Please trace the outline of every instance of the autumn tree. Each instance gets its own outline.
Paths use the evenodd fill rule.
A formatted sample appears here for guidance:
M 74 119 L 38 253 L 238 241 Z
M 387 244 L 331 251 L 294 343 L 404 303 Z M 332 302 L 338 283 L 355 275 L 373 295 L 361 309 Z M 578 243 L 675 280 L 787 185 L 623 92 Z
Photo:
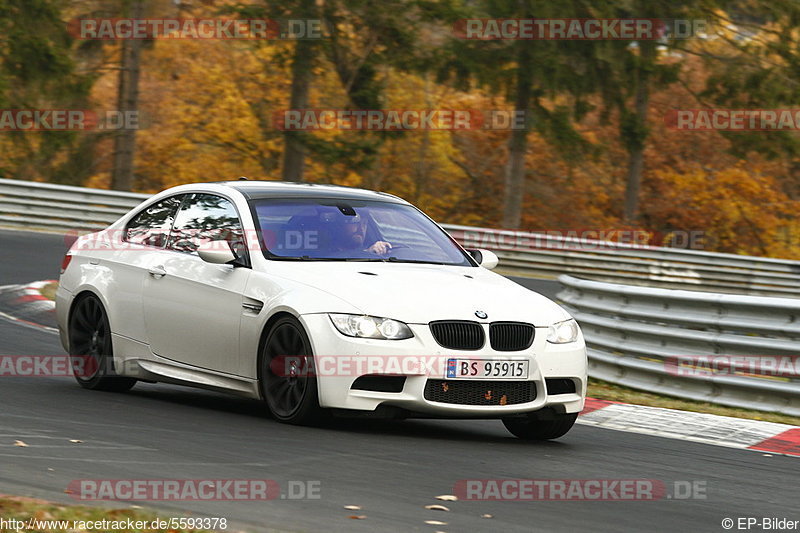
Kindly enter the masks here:
M 592 149 L 573 127 L 585 110 L 585 96 L 594 90 L 596 81 L 587 76 L 584 61 L 586 43 L 568 42 L 548 39 L 488 40 L 463 40 L 456 37 L 449 44 L 450 55 L 444 58 L 440 71 L 440 79 L 463 89 L 474 85 L 504 96 L 517 113 L 526 116 L 521 128 L 512 130 L 508 143 L 508 159 L 505 165 L 501 225 L 506 228 L 517 228 L 521 225 L 526 179 L 532 171 L 524 164 L 530 131 L 535 130 L 551 144 L 556 154 L 569 160 L 576 160 Z M 472 19 L 592 18 L 600 11 L 590 6 L 590 2 L 579 0 L 555 3 L 544 0 L 503 0 L 466 3 L 461 16 Z
M 716 40 L 702 43 L 693 51 L 702 56 L 710 73 L 705 87 L 697 93 L 697 99 L 707 105 L 738 109 L 795 109 L 800 91 L 800 4 L 790 0 L 774 0 L 742 1 L 730 1 L 726 11 L 713 12 L 718 29 Z M 730 152 L 740 158 L 746 158 L 750 153 L 757 152 L 773 159 L 786 158 L 790 163 L 789 176 L 781 182 L 786 194 L 795 199 L 800 199 L 800 139 L 794 131 L 748 132 L 723 132 L 730 143 Z
M 79 74 L 70 53 L 72 40 L 62 19 L 63 2 L 58 0 L 0 0 L 0 107 L 13 109 L 32 108 L 46 109 L 59 108 L 85 108 L 91 81 L 89 77 Z M 80 146 L 81 134 L 71 131 L 3 132 L 0 141 L 3 157 L 0 161 L 0 177 L 30 179 L 36 178 L 57 181 L 69 181 L 69 160 L 63 157 Z

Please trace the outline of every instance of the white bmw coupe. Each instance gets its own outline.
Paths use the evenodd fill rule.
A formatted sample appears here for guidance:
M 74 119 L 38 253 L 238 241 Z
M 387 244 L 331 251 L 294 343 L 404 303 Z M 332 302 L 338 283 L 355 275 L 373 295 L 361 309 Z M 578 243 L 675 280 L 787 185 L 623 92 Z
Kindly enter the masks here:
M 401 418 L 416 417 L 500 419 L 513 434 L 524 439 L 554 439 L 568 432 L 583 407 L 588 377 L 585 343 L 577 323 L 556 303 L 491 271 L 498 258 L 486 250 L 466 250 L 420 210 L 391 194 L 336 186 L 259 181 L 234 181 L 177 186 L 156 194 L 103 231 L 79 237 L 65 257 L 56 298 L 61 343 L 72 357 L 76 380 L 87 389 L 127 391 L 138 381 L 173 383 L 235 393 L 265 401 L 275 419 L 306 425 L 331 414 Z

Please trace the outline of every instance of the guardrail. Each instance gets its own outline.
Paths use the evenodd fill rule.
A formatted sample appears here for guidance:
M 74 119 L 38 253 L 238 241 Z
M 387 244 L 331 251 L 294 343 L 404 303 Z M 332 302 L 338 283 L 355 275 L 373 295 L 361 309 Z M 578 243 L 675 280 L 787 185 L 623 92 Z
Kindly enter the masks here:
M 631 286 L 579 279 L 565 275 L 558 278 L 564 290 L 557 296 L 580 324 L 588 346 L 590 376 L 613 383 L 677 397 L 800 416 L 800 300 L 741 295 L 721 294 Z
M 586 279 L 680 289 L 793 297 L 800 295 L 800 261 L 795 261 L 720 253 L 582 239 L 534 233 L 450 225 L 444 225 L 445 229 L 464 246 L 485 248 L 494 251 L 501 260 L 500 265 L 504 273 L 554 278 L 562 274 L 576 275 Z
M 0 224 L 19 227 L 39 227 L 65 231 L 76 230 L 94 230 L 104 228 L 147 198 L 150 195 L 60 185 L 16 180 L 0 179 Z

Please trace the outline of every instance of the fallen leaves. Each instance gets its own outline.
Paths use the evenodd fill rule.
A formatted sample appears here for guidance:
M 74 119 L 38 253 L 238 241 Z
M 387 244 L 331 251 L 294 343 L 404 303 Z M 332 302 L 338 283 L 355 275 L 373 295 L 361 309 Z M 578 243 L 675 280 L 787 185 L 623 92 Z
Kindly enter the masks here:
M 28 444 L 20 440 L 16 440 L 14 443 L 14 446 L 19 447 L 28 447 Z
M 81 440 L 76 439 L 72 439 L 68 441 L 71 443 L 83 443 L 83 441 Z
M 435 497 L 437 500 L 448 501 L 457 501 L 458 499 L 456 496 L 452 495 L 440 495 Z
M 362 509 L 362 507 L 357 505 L 344 505 L 343 508 L 350 511 L 357 511 Z M 367 516 L 365 515 L 350 515 L 346 518 L 354 520 L 363 520 L 367 518 Z
M 427 505 L 426 504 L 425 509 L 432 510 L 449 512 L 451 510 L 447 507 L 442 505 Z
M 426 519 L 425 524 L 432 525 L 447 525 L 447 522 L 444 522 L 436 520 L 427 520 Z
M 481 518 L 489 519 L 493 518 L 493 515 L 489 514 L 483 514 L 482 513 Z

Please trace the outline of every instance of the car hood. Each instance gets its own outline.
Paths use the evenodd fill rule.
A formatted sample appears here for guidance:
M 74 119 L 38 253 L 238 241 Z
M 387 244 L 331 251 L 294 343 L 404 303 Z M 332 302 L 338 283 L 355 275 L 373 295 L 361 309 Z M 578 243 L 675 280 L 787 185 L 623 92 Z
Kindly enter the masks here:
M 485 321 L 523 321 L 542 327 L 570 317 L 562 308 L 547 298 L 497 274 L 480 267 L 476 268 L 419 264 L 339 262 L 273 262 L 272 273 L 332 294 L 357 308 L 365 314 L 399 320 L 408 323 L 426 323 L 436 320 L 462 320 L 483 321 L 476 317 L 476 311 L 482 311 L 488 315 Z M 330 312 L 342 311 L 331 308 Z

